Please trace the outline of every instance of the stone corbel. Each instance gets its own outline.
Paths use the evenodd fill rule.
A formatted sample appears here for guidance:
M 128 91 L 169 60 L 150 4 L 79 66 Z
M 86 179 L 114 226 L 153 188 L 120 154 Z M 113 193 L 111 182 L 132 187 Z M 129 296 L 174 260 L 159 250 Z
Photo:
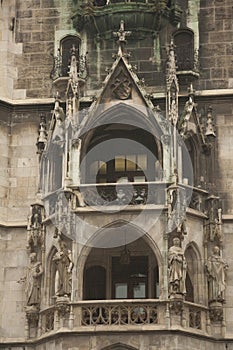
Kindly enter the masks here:
M 35 306 L 37 305 L 34 305 L 30 306 L 26 306 L 25 309 L 26 314 L 25 335 L 27 339 L 37 337 L 37 331 L 39 319 L 39 307 Z

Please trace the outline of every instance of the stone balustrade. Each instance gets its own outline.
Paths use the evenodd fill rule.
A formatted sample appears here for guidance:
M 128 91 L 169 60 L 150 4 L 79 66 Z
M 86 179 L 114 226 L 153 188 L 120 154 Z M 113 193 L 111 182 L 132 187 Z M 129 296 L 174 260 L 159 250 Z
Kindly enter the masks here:
M 184 301 L 151 299 L 138 299 L 120 300 L 102 300 L 82 301 L 75 303 L 64 304 L 64 308 L 61 307 L 61 303 L 59 303 L 59 308 L 56 304 L 40 312 L 41 335 L 46 334 L 54 331 L 58 331 L 65 328 L 76 331 L 82 331 L 95 328 L 97 330 L 112 330 L 117 327 L 123 330 L 137 328 L 142 326 L 145 330 L 148 326 L 148 330 L 155 329 L 177 328 L 194 332 L 205 334 L 209 333 L 209 324 L 210 324 L 208 307 Z

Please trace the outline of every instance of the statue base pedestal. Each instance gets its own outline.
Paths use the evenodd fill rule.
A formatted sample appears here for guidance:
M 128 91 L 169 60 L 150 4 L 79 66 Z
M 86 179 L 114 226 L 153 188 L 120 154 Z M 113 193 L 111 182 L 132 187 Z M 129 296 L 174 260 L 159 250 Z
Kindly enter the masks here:
M 56 316 L 55 318 L 58 324 L 58 328 L 62 328 L 63 327 L 68 326 L 69 315 L 70 311 L 70 298 L 66 295 L 64 296 L 62 296 L 56 297 L 56 301 L 55 305 L 56 311 Z
M 209 310 L 210 315 L 210 319 L 212 323 L 221 323 L 223 320 L 223 303 L 218 301 L 212 301 L 209 303 L 209 307 L 210 311 Z
M 25 307 L 26 319 L 26 327 L 25 325 L 26 331 L 26 337 L 29 338 L 33 338 L 37 337 L 37 332 L 39 317 L 39 305 L 31 305 Z
M 174 293 L 170 294 L 169 298 L 172 302 L 174 300 L 177 301 L 184 301 L 185 299 L 183 294 L 181 293 Z

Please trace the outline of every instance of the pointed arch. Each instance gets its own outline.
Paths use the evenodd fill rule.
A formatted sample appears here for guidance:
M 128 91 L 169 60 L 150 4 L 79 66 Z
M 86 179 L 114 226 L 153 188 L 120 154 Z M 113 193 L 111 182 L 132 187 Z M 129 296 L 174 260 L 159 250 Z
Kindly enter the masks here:
M 67 35 L 66 35 L 60 39 L 60 51 L 62 63 L 61 66 L 61 76 L 68 76 L 69 74 L 69 68 L 71 55 L 71 51 L 73 44 L 76 50 L 77 56 L 78 57 L 79 57 L 80 45 L 81 41 L 79 35 L 69 34 Z
M 197 303 L 202 303 L 203 301 L 202 288 L 203 290 L 203 281 L 202 264 L 202 260 L 199 248 L 195 241 L 191 241 L 186 247 L 185 252 L 185 256 L 187 263 L 187 270 L 186 287 L 187 291 L 186 300 Z
M 46 274 L 46 289 L 48 292 L 47 297 L 47 301 L 49 305 L 55 304 L 54 303 L 54 298 L 53 298 L 55 294 L 55 288 L 56 268 L 54 263 L 53 265 L 53 258 L 56 253 L 57 253 L 58 249 L 53 245 L 50 250 L 47 257 L 46 264 L 47 273 Z
M 138 254 L 134 254 L 133 246 L 139 243 L 139 239 L 142 239 L 144 248 L 140 251 L 145 251 L 148 257 L 146 260 L 141 258 L 141 262 L 146 261 L 144 267 L 148 266 L 148 287 L 149 296 L 158 298 L 159 296 L 158 286 L 162 284 L 162 275 L 161 271 L 162 267 L 162 256 L 156 244 L 149 235 L 134 225 L 123 220 L 117 220 L 109 225 L 107 225 L 98 231 L 80 251 L 77 263 L 77 273 L 76 278 L 79 284 L 78 293 L 78 298 L 83 300 L 84 292 L 84 278 L 86 269 L 96 264 L 96 266 L 101 266 L 105 268 L 107 272 L 107 280 L 106 289 L 109 285 L 109 290 L 106 294 L 109 300 L 113 294 L 111 291 L 112 280 L 113 276 L 108 275 L 112 269 L 109 265 L 111 260 L 112 264 L 117 258 L 114 261 L 113 256 L 120 257 L 124 244 L 124 242 L 113 247 L 99 249 L 95 247 L 95 242 L 98 242 L 98 238 L 109 233 L 108 229 L 113 227 L 120 228 L 125 221 L 128 225 L 127 234 L 129 233 L 129 226 L 132 232 L 135 232 L 135 239 L 131 241 L 131 243 L 127 244 L 131 253 L 132 259 L 137 259 Z M 104 262 L 100 262 L 103 258 Z M 91 257 L 91 260 L 88 258 Z
M 100 350 L 136 350 L 138 349 L 130 345 L 119 342 L 120 343 L 118 343 L 111 345 L 105 347 Z
M 103 112 L 97 110 L 101 108 L 100 104 L 95 111 L 95 120 L 91 114 L 83 125 L 85 132 L 82 136 L 82 145 L 80 154 L 82 181 L 86 183 L 115 183 L 122 177 L 127 178 L 127 181 L 133 182 L 140 178 L 143 181 L 155 181 L 155 179 L 161 179 L 162 170 L 163 154 L 161 140 L 162 131 L 155 117 L 144 108 L 144 112 L 136 108 L 123 103 L 119 103 L 115 106 L 112 106 Z

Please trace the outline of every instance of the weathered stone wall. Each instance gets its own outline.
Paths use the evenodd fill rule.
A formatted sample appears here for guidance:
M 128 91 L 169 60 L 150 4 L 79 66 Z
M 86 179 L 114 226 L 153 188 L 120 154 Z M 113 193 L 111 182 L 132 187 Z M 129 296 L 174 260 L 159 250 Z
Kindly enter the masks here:
M 6 228 L 0 227 L 0 254 L 1 258 L 0 275 L 0 344 L 3 339 L 24 339 L 25 314 L 24 309 L 25 303 L 24 284 L 18 283 L 21 278 L 25 276 L 25 267 L 27 264 L 27 254 L 25 249 L 26 243 L 26 228 Z
M 10 0 L 9 5 L 3 0 L 2 9 L 2 14 L 4 17 L 4 25 L 2 30 L 5 40 L 2 45 L 4 51 L 5 59 L 0 66 L 1 71 L 6 70 L 6 61 L 7 63 L 6 82 L 5 86 L 9 86 L 9 91 L 5 92 L 1 92 L 1 95 L 10 98 L 47 98 L 51 96 L 52 92 L 50 74 L 53 64 L 53 60 L 55 36 L 55 30 L 64 29 L 68 30 L 71 26 L 70 16 L 72 5 L 72 1 L 52 0 L 28 0 L 24 1 L 14 0 Z M 11 17 L 15 17 L 15 24 L 13 32 L 9 31 L 9 22 Z M 12 64 L 12 68 L 8 66 Z
M 233 67 L 232 63 L 233 47 L 233 17 L 232 0 L 202 0 L 200 6 L 199 24 L 200 36 L 200 61 L 201 69 L 200 74 L 199 89 L 214 89 L 233 88 Z
M 8 203 L 8 221 L 13 222 L 25 222 L 28 216 L 30 204 L 34 201 L 37 190 L 38 178 L 38 158 L 36 146 L 37 136 L 39 122 L 38 113 L 34 116 L 29 112 L 22 112 L 18 111 L 13 114 L 9 130 L 10 134 L 8 135 L 9 141 L 9 151 L 10 155 L 8 168 L 9 178 Z

